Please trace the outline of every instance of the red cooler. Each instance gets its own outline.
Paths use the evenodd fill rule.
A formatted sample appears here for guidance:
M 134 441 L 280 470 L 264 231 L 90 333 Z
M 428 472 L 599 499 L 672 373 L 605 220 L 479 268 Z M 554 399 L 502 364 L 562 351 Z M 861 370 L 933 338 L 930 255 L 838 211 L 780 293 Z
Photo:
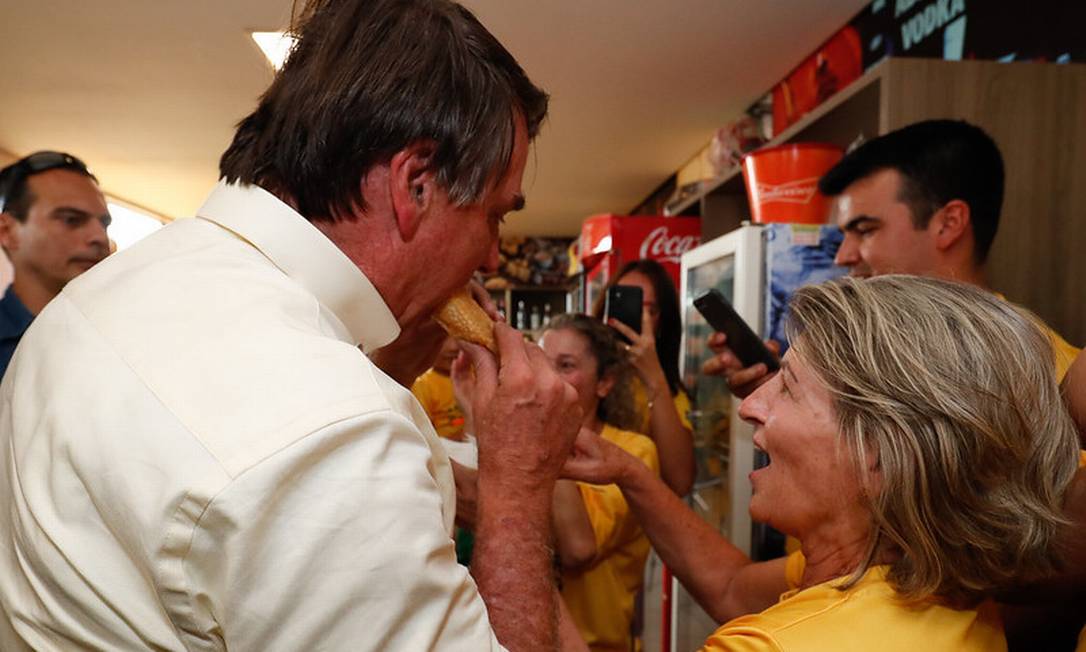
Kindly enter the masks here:
M 583 224 L 580 239 L 581 264 L 585 272 L 585 305 L 580 308 L 587 313 L 610 279 L 629 261 L 647 258 L 660 262 L 669 272 L 676 287 L 680 287 L 680 255 L 700 244 L 701 220 L 697 217 L 623 216 L 605 214 L 588 217 Z

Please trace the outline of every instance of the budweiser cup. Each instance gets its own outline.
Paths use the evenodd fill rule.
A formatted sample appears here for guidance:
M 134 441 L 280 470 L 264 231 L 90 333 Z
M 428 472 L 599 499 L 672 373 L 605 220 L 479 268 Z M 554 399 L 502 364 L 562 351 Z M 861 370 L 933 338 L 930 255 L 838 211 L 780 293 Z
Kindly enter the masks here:
M 792 223 L 823 224 L 828 220 L 829 202 L 817 189 L 818 179 L 842 158 L 842 148 L 833 145 L 816 143 L 797 143 L 758 150 L 743 157 L 743 170 L 753 223 L 781 222 Z

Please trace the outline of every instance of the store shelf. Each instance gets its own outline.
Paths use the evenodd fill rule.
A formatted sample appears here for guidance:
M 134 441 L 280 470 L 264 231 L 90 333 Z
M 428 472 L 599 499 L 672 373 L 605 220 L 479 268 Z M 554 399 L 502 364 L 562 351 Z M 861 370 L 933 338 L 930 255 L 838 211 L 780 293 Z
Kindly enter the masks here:
M 870 119 L 878 116 L 879 94 L 879 83 L 887 66 L 887 60 L 876 65 L 862 76 L 824 102 L 771 140 L 762 147 L 772 147 L 801 140 L 829 142 L 843 146 L 851 143 L 858 135 L 873 136 L 878 130 L 877 120 Z M 726 171 L 718 178 L 708 181 L 702 191 L 673 206 L 669 206 L 665 214 L 672 215 L 682 214 L 707 197 L 719 194 L 744 194 L 744 190 L 741 169 L 738 165 Z M 871 128 L 871 133 L 864 134 L 856 130 L 856 126 Z M 826 121 L 827 116 L 832 116 L 832 120 Z
M 868 139 L 926 119 L 963 119 L 984 129 L 1000 146 L 1006 170 L 1006 184 L 998 234 L 986 266 L 989 283 L 1016 303 L 1024 304 L 1076 346 L 1086 343 L 1086 320 L 1082 316 L 1080 278 L 1086 278 L 1086 259 L 1078 250 L 1086 239 L 1086 185 L 1080 182 L 1086 159 L 1086 65 L 1017 62 L 955 61 L 909 58 L 887 58 L 769 142 L 767 147 L 794 142 L 828 142 L 845 148 L 861 137 Z M 735 168 L 707 184 L 703 191 L 673 207 L 669 212 L 701 215 L 703 242 L 730 232 L 751 217 L 741 173 Z

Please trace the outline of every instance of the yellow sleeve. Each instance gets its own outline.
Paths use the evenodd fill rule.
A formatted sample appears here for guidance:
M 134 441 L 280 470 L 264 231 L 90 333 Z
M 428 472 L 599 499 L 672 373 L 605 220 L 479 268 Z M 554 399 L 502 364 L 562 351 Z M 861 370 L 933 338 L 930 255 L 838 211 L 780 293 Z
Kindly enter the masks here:
M 1080 349 L 1070 344 L 1054 331 L 1046 328 L 1047 333 L 1052 344 L 1055 356 L 1055 361 L 1057 377 L 1057 381 L 1061 382 L 1072 364 L 1080 352 Z
M 806 561 L 802 551 L 798 550 L 786 557 L 785 574 L 785 578 L 790 590 L 799 588 L 805 568 Z
M 729 623 L 716 630 L 704 643 L 701 652 L 782 652 L 783 648 L 778 643 L 769 633 L 759 628 L 743 624 L 733 624 Z
M 674 404 L 679 417 L 680 421 L 685 428 L 689 430 L 694 430 L 689 419 L 688 414 L 691 408 L 691 402 L 685 391 L 680 389 L 674 397 Z
M 639 523 L 630 513 L 629 507 L 617 485 L 593 485 L 579 482 L 578 487 L 595 536 L 597 551 L 596 558 L 601 559 L 623 545 L 641 535 Z M 621 447 L 639 459 L 656 474 L 659 475 L 659 464 L 654 443 L 645 436 L 638 435 L 622 441 Z
M 417 378 L 415 382 L 412 384 L 411 391 L 427 413 L 428 415 L 432 413 L 433 404 L 430 389 L 430 384 L 427 372 Z

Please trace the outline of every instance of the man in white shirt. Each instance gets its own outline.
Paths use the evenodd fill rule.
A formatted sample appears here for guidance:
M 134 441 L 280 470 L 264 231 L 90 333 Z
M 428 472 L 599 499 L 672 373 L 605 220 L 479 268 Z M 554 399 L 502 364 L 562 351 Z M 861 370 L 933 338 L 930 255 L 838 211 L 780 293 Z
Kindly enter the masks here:
M 496 267 L 498 226 L 505 213 L 523 205 L 521 183 L 528 147 L 546 113 L 547 96 L 530 82 L 512 57 L 465 9 L 444 0 L 345 0 L 313 4 L 300 29 L 298 45 L 253 114 L 243 120 L 221 163 L 222 181 L 193 219 L 180 220 L 73 281 L 33 322 L 0 388 L 0 649 L 419 650 L 549 649 L 555 645 L 557 607 L 551 569 L 549 514 L 553 485 L 580 421 L 575 391 L 557 376 L 541 351 L 502 323 L 494 328 L 501 356 L 464 344 L 474 368 L 473 406 L 479 449 L 478 541 L 472 573 L 457 565 L 451 535 L 456 500 L 448 460 L 422 408 L 396 379 L 419 372 L 420 357 L 397 358 L 397 351 L 436 351 L 442 337 L 429 326 L 432 313 L 477 270 Z

